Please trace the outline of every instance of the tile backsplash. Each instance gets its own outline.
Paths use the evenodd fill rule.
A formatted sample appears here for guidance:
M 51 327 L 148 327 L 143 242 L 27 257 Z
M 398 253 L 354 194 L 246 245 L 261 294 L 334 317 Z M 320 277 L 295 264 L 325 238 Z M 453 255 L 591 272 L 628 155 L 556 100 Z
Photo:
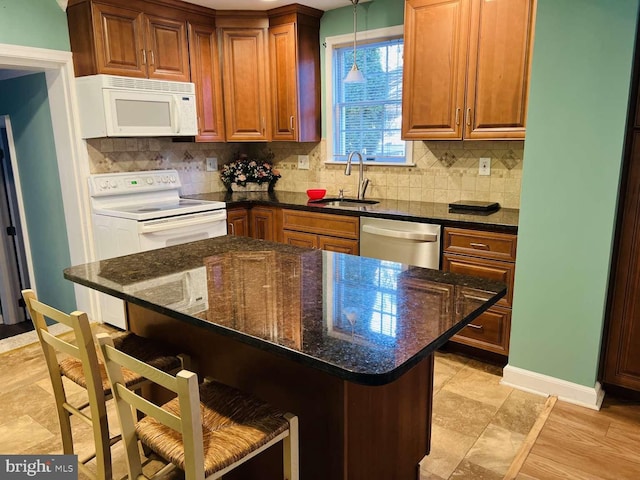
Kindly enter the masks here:
M 350 176 L 344 176 L 344 165 L 324 164 L 326 143 L 294 143 L 284 142 L 262 143 L 209 143 L 175 142 L 162 138 L 104 138 L 87 140 L 91 173 L 147 170 L 171 168 L 178 170 L 182 182 L 184 195 L 226 190 L 217 172 L 206 172 L 205 163 L 206 157 L 217 157 L 219 167 L 232 159 L 237 152 L 258 156 L 271 149 L 275 156 L 274 162 L 282 177 L 275 186 L 276 190 L 304 192 L 309 188 L 326 188 L 329 195 L 337 194 L 339 189 L 343 189 L 346 196 L 355 196 L 357 191 L 357 165 Z M 524 141 L 427 141 L 413 143 L 413 167 L 365 166 L 365 177 L 371 179 L 366 197 L 447 203 L 458 200 L 496 201 L 506 208 L 519 208 L 524 145 Z M 479 157 L 491 157 L 491 175 L 478 176 Z M 298 170 L 297 155 L 309 155 L 310 170 Z

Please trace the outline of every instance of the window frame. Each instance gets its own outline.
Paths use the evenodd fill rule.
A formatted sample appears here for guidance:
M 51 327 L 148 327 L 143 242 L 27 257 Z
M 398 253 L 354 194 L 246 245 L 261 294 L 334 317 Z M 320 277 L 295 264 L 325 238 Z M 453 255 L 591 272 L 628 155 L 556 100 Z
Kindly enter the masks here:
M 344 165 L 347 161 L 335 158 L 333 153 L 334 141 L 334 126 L 336 122 L 333 102 L 334 94 L 333 61 L 334 49 L 353 46 L 353 33 L 325 37 L 325 68 L 324 83 L 326 87 L 325 112 L 326 124 L 326 164 Z M 404 36 L 404 25 L 382 28 L 357 32 L 357 46 L 383 41 Z M 369 166 L 377 166 L 414 167 L 413 158 L 413 142 L 406 139 L 405 162 L 367 162 L 365 157 L 364 163 Z

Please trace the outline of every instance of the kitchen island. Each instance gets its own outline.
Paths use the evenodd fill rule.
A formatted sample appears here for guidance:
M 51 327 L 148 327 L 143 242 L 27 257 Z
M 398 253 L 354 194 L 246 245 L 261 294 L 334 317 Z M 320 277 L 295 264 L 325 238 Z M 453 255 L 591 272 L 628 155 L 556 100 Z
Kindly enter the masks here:
M 125 300 L 130 330 L 143 336 L 172 343 L 194 357 L 200 377 L 211 376 L 251 393 L 298 415 L 300 422 L 300 469 L 302 480 L 417 479 L 418 463 L 429 450 L 433 377 L 433 352 L 505 294 L 505 284 L 484 279 L 407 266 L 401 264 L 238 237 L 227 236 L 66 268 L 64 278 Z M 281 460 L 276 451 L 258 456 L 228 476 L 230 479 L 281 479 Z

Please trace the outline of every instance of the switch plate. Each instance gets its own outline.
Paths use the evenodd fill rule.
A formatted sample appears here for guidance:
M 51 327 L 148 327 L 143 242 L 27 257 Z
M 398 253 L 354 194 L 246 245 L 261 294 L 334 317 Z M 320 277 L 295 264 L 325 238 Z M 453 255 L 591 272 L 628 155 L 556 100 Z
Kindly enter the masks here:
M 216 157 L 207 157 L 206 160 L 206 171 L 217 171 L 218 169 L 218 162 Z
M 490 169 L 491 162 L 491 158 L 485 157 L 481 157 L 479 160 L 479 170 L 478 175 L 483 176 L 489 176 L 491 172 Z
M 309 170 L 310 166 L 309 165 L 309 156 L 307 155 L 298 155 L 298 169 L 301 170 Z

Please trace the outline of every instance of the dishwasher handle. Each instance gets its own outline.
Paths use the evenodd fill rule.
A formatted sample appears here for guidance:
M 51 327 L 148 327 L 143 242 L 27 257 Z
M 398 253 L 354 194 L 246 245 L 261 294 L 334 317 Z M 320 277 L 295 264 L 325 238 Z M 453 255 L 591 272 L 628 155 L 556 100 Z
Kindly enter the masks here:
M 376 227 L 371 225 L 362 225 L 362 231 L 370 234 L 395 238 L 409 240 L 428 242 L 438 242 L 438 234 L 414 232 L 399 230 Z

